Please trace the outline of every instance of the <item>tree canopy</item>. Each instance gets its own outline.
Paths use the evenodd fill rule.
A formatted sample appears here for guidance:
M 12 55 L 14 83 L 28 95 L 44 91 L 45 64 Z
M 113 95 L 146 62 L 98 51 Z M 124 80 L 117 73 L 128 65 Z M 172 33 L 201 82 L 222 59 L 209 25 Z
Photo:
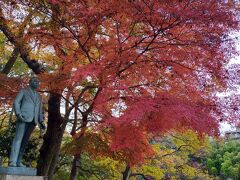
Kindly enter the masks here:
M 88 129 L 99 132 L 106 136 L 112 152 L 122 152 L 131 166 L 143 161 L 147 157 L 152 155 L 153 149 L 149 142 L 152 137 L 160 135 L 172 129 L 192 129 L 202 134 L 219 135 L 219 120 L 236 121 L 236 110 L 232 108 L 234 113 L 224 113 L 223 108 L 227 109 L 219 103 L 216 93 L 225 91 L 228 86 L 227 79 L 229 75 L 224 66 L 236 53 L 234 42 L 229 33 L 239 28 L 237 16 L 239 12 L 232 1 L 216 0 L 201 0 L 197 1 L 187 0 L 148 0 L 124 0 L 120 1 L 88 0 L 2 0 L 0 12 L 0 29 L 8 43 L 2 44 L 12 53 L 8 61 L 10 63 L 0 75 L 1 83 L 0 88 L 1 104 L 5 106 L 9 104 L 20 87 L 26 85 L 24 78 L 8 75 L 11 65 L 18 55 L 22 60 L 42 80 L 41 92 L 48 93 L 45 98 L 48 104 L 47 108 L 48 116 L 48 127 L 40 153 L 38 168 L 38 174 L 50 174 L 54 172 L 63 134 L 67 125 L 72 128 L 71 133 L 77 143 L 81 141 Z M 64 106 L 64 112 L 61 111 L 60 105 Z M 236 99 L 231 100 L 234 107 Z M 75 155 L 81 154 L 81 149 Z M 5 62 L 5 56 L 1 61 Z M 5 85 L 11 83 L 10 87 Z

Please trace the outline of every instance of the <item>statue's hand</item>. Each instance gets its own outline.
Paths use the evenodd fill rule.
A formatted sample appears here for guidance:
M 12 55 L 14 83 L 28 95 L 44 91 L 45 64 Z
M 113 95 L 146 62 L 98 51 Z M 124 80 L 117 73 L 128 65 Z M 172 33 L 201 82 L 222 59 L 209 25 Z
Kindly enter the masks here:
M 40 125 L 40 129 L 45 130 L 46 128 L 46 124 L 45 126 L 44 122 L 40 122 L 39 125 Z
M 22 122 L 24 122 L 24 118 L 21 114 L 17 114 L 17 119 Z

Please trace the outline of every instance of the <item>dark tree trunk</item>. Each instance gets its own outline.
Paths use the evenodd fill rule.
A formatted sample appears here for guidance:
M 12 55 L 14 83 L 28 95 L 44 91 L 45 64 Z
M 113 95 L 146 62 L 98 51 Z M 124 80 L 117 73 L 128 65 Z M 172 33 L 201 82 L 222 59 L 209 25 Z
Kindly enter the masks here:
M 130 167 L 131 166 L 127 165 L 125 171 L 121 174 L 123 174 L 123 180 L 129 180 L 131 172 Z
M 16 47 L 15 47 L 10 58 L 4 67 L 1 73 L 6 74 L 8 74 L 13 66 L 19 54 L 19 49 Z
M 50 167 L 48 171 L 48 179 L 52 179 L 53 176 L 55 172 L 59 158 L 59 157 L 61 146 L 62 139 L 64 134 L 67 123 L 67 122 L 66 118 L 65 121 L 62 123 L 61 128 L 61 134 L 60 132 L 58 142 L 56 146 L 54 155 L 52 159 L 52 161 Z
M 78 169 L 80 165 L 80 159 L 81 157 L 79 153 L 78 155 L 74 155 L 74 159 L 73 160 L 71 169 L 70 180 L 76 180 L 77 178 L 78 173 Z M 72 129 L 71 134 L 73 137 L 76 133 L 77 123 L 78 119 L 77 116 L 78 118 L 77 111 L 78 111 L 76 106 L 74 109 L 74 121 Z
M 55 172 L 55 168 L 56 169 L 59 158 L 59 154 L 61 145 L 61 141 L 60 141 L 57 146 L 56 151 L 56 152 L 53 157 L 51 163 L 51 164 L 48 171 L 48 179 L 50 180 L 52 179 Z
M 80 150 L 79 154 L 75 155 L 73 160 L 72 165 L 70 177 L 70 180 L 76 180 L 77 178 L 78 173 L 80 165 L 81 165 L 80 162 L 82 150 Z M 88 114 L 81 114 L 83 115 L 82 122 L 81 134 L 78 138 L 78 141 L 81 141 L 81 139 L 84 135 L 87 127 L 87 120 Z M 75 108 L 74 115 L 75 119 L 74 117 L 74 123 L 71 134 L 74 136 L 76 132 L 77 118 L 77 108 Z
M 78 169 L 80 165 L 80 157 L 81 159 L 80 155 L 75 155 L 72 163 L 72 167 L 70 176 L 70 180 L 76 180 L 77 178 L 78 173 Z
M 46 134 L 44 136 L 44 141 L 42 146 L 40 150 L 40 156 L 39 161 L 37 167 L 37 173 L 38 175 L 47 176 L 49 172 L 50 166 L 56 166 L 52 163 L 55 162 L 56 164 L 56 160 L 54 157 L 59 150 L 60 147 L 63 134 L 62 131 L 61 126 L 63 122 L 60 112 L 60 106 L 61 96 L 57 94 L 50 94 L 50 96 L 48 102 L 48 126 Z

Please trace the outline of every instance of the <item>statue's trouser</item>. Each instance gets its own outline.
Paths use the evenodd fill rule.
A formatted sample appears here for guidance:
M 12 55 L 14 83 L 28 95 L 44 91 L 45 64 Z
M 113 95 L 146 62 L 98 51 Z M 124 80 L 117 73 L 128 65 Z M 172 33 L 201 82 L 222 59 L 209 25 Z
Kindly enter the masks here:
M 15 135 L 11 148 L 11 152 L 9 162 L 10 164 L 14 164 L 18 165 L 21 163 L 24 151 L 27 144 L 29 138 L 36 125 L 35 124 L 32 120 L 32 122 L 23 122 L 17 121 L 16 127 L 16 131 Z

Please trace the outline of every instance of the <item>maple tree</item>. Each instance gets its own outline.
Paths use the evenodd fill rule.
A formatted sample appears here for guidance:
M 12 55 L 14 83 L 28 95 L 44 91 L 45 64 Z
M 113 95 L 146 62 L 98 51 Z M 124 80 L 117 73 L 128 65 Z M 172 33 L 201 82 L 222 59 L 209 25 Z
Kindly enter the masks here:
M 17 0 L 11 1 L 3 0 L 1 4 L 0 21 L 0 29 L 30 69 L 37 73 L 42 81 L 42 91 L 49 93 L 48 104 L 48 126 L 40 153 L 40 159 L 38 165 L 38 174 L 52 176 L 57 163 L 62 137 L 67 125 L 72 123 L 75 139 L 80 142 L 89 127 L 97 131 L 107 131 L 110 137 L 111 150 L 116 152 L 121 151 L 131 165 L 144 161 L 145 157 L 152 155 L 152 149 L 148 141 L 149 136 L 159 135 L 171 129 L 184 127 L 193 129 L 201 133 L 218 134 L 218 121 L 221 115 L 216 105 L 215 92 L 226 89 L 225 72 L 222 67 L 235 53 L 234 45 L 228 33 L 238 28 L 237 13 L 235 7 L 225 1 L 213 0 L 201 0 L 197 1 L 185 0 L 180 1 L 134 0 L 130 1 L 77 0 L 69 2 L 64 0 L 30 0 Z M 65 112 L 60 114 L 61 99 L 65 104 Z M 75 108 L 77 112 L 75 118 L 71 121 L 71 113 Z M 5 79 L 9 79 L 5 76 L 0 75 Z M 81 151 L 76 154 L 78 158 Z

